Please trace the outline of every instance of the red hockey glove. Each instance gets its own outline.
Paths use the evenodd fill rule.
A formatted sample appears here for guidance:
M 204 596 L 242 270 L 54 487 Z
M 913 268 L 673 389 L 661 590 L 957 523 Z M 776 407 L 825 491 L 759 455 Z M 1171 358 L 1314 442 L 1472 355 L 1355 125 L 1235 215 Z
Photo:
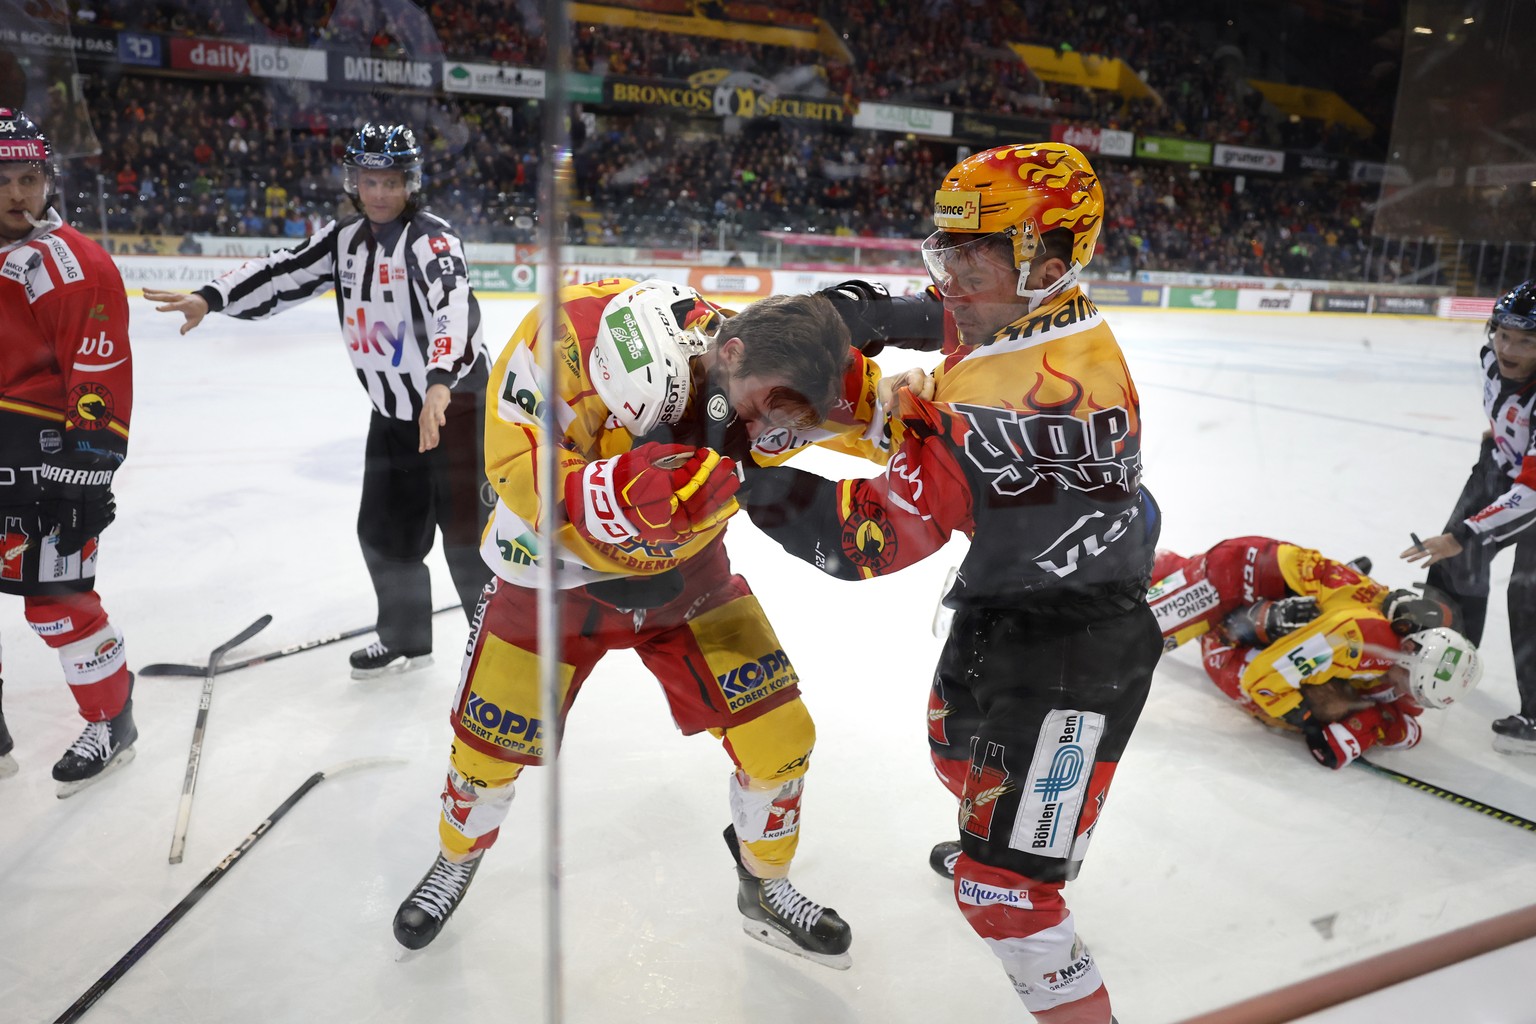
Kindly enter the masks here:
M 569 520 L 583 535 L 598 543 L 621 544 L 636 540 L 651 543 L 677 543 L 689 534 L 712 527 L 738 511 L 735 494 L 740 485 L 734 461 L 710 449 L 649 442 L 627 453 L 592 463 L 567 478 L 565 496 Z
M 1422 737 L 1422 729 L 1416 719 L 1424 710 L 1410 699 L 1404 698 L 1382 706 L 1380 710 L 1381 722 L 1378 745 L 1383 749 L 1408 749 L 1417 745 Z
M 1360 735 L 1352 731 L 1343 722 L 1334 722 L 1315 729 L 1304 730 L 1307 745 L 1314 758 L 1325 767 L 1335 770 L 1343 769 L 1362 755 L 1363 749 Z

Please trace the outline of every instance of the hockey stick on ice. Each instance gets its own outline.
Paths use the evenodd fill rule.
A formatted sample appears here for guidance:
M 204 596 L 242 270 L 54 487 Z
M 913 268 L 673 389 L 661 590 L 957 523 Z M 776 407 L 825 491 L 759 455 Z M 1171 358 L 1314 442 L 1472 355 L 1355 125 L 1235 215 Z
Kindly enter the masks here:
M 219 664 L 228 652 L 248 640 L 267 626 L 273 619 L 269 613 L 259 618 L 234 637 L 211 652 L 205 672 L 198 713 L 196 719 L 169 858 L 170 864 L 180 864 L 183 857 L 193 798 L 201 756 L 201 752 L 215 679 Z
M 316 648 L 375 632 L 376 623 L 307 641 L 275 651 L 222 665 L 218 669 L 219 674 L 224 674 Z M 175 676 L 202 677 L 206 671 L 206 666 L 177 663 L 152 663 L 137 670 L 139 676 Z M 437 615 L 460 608 L 458 603 L 434 609 L 433 614 Z
M 1528 831 L 1536 831 L 1536 822 L 1502 810 L 1396 771 L 1382 767 L 1363 758 L 1358 758 L 1354 763 L 1376 774 L 1404 784 L 1410 787 L 1467 808 Z
M 329 770 L 314 773 L 230 852 L 176 905 L 56 1020 L 54 1024 L 65 1024 L 76 1021 L 160 939 L 178 921 L 308 792 L 326 778 L 333 778 L 342 773 L 376 765 L 405 763 L 397 759 L 369 758 L 345 763 Z

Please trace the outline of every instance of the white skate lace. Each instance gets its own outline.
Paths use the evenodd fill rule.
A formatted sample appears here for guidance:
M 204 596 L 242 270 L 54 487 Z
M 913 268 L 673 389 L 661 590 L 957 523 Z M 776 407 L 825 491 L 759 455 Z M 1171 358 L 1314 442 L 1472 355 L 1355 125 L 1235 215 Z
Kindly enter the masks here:
M 798 892 L 786 877 L 762 881 L 762 891 L 766 900 L 778 914 L 792 925 L 805 931 L 812 929 L 824 914 L 824 908 Z
M 72 744 L 67 752 L 83 759 L 98 760 L 105 760 L 110 753 L 111 747 L 111 739 L 109 723 L 101 721 L 88 723 L 82 733 Z
M 370 643 L 365 650 L 365 655 L 370 658 L 380 656 L 389 652 L 389 649 L 381 642 L 375 641 Z
M 446 916 L 456 903 L 467 885 L 473 862 L 458 864 L 440 858 L 411 898 L 411 902 L 419 906 L 440 920 Z

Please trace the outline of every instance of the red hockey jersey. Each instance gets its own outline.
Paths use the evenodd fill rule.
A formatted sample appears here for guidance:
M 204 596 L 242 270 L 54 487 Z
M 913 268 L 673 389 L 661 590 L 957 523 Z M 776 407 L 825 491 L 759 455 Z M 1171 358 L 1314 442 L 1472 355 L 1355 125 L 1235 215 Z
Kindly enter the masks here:
M 39 494 L 35 471 L 46 455 L 89 450 L 119 463 L 126 455 L 132 395 L 132 362 L 129 344 L 129 315 L 122 277 L 107 252 L 67 225 L 50 209 L 48 225 L 22 240 L 0 248 L 0 320 L 5 326 L 5 344 L 0 346 L 0 445 L 0 461 L 12 501 L 33 501 Z

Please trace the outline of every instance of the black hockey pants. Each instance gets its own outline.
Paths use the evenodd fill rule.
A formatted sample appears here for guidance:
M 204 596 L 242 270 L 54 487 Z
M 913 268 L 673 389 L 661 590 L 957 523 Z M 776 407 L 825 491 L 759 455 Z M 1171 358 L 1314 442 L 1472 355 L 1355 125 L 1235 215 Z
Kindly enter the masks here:
M 429 572 L 424 562 L 433 545 L 435 533 L 441 529 L 445 559 L 467 619 L 471 617 L 490 573 L 479 554 L 480 536 L 493 502 L 493 492 L 485 479 L 483 447 L 484 395 L 479 389 L 454 392 L 437 448 L 420 454 L 417 422 L 397 420 L 373 412 L 366 444 L 363 487 L 357 525 L 358 537 L 377 597 L 379 639 L 389 648 L 415 654 L 432 650 L 432 603 Z
M 1498 551 L 1514 546 L 1514 562 L 1507 590 L 1507 607 L 1515 673 L 1521 702 L 1520 714 L 1536 718 L 1536 528 L 1530 528 L 1501 542 L 1479 543 L 1476 537 L 1458 555 L 1429 568 L 1427 584 L 1442 590 L 1459 603 L 1464 620 L 1462 632 L 1475 644 L 1481 645 L 1491 587 L 1491 564 Z M 1482 455 L 1471 473 L 1446 527 L 1461 522 L 1490 504 L 1509 487 L 1509 478 L 1492 459 L 1491 447 L 1485 443 Z

